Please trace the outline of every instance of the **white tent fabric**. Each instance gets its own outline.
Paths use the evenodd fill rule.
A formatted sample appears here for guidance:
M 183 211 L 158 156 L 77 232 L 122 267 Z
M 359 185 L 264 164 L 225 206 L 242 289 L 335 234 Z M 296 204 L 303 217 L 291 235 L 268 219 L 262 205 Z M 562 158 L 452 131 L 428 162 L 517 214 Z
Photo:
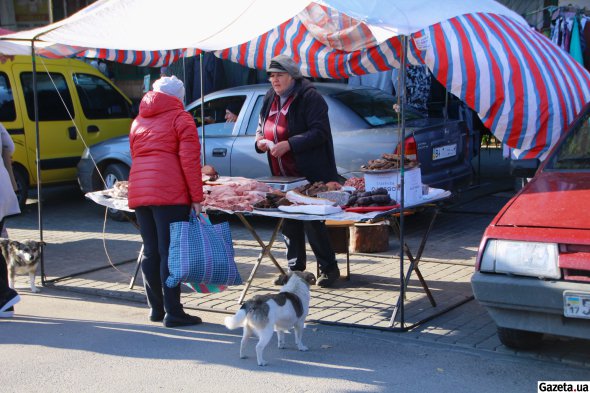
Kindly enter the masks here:
M 305 8 L 310 0 L 291 0 L 279 3 L 271 0 L 218 0 L 214 1 L 196 0 L 168 0 L 164 2 L 160 0 L 100 0 L 70 17 L 59 22 L 43 27 L 8 35 L 2 39 L 30 40 L 36 37 L 46 42 L 85 48 L 99 48 L 123 50 L 153 51 L 183 48 L 196 48 L 207 51 L 233 46 L 258 36 L 290 18 Z
M 31 55 L 31 50 L 30 43 L 15 43 L 7 41 L 0 41 L 0 55 Z
M 466 14 L 482 12 L 507 16 L 522 24 L 526 25 L 526 21 L 519 15 L 496 1 L 486 0 L 442 0 L 438 1 L 426 0 L 397 1 L 387 0 L 322 0 L 324 4 L 339 11 L 368 25 L 379 44 L 394 36 L 403 35 L 409 35 L 442 21 Z
M 311 2 L 307 0 L 290 0 L 286 2 L 271 0 L 166 0 L 100 0 L 70 17 L 51 25 L 2 37 L 6 39 L 31 40 L 37 38 L 49 44 L 59 44 L 76 48 L 145 51 L 156 51 L 189 48 L 209 51 L 225 49 L 248 41 L 268 31 L 298 14 Z M 477 12 L 489 12 L 507 16 L 523 23 L 527 23 L 516 14 L 493 0 L 447 0 L 434 3 L 430 0 L 320 0 L 316 3 L 333 8 L 365 23 L 378 44 L 393 36 L 400 34 L 410 34 L 443 20 L 459 15 Z M 0 42 L 0 53 L 14 54 L 5 46 Z

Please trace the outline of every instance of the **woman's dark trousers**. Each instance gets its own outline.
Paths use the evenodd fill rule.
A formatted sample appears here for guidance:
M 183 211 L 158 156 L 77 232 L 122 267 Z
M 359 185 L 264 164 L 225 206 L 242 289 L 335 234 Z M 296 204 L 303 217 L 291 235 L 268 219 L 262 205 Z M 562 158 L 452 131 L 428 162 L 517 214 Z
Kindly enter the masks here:
M 283 224 L 282 231 L 287 248 L 287 257 L 289 269 L 293 271 L 304 271 L 306 268 L 306 234 L 310 245 L 320 267 L 321 273 L 327 273 L 337 268 L 337 264 L 334 251 L 332 247 L 325 223 L 322 221 L 303 221 L 299 220 L 285 219 Z
M 137 207 L 135 211 L 143 243 L 143 251 L 141 264 L 145 291 L 148 303 L 153 313 L 160 314 L 164 312 L 176 316 L 183 316 L 183 310 L 180 300 L 181 289 L 179 285 L 173 288 L 166 287 L 165 282 L 169 275 L 168 264 L 168 255 L 170 240 L 169 224 L 173 222 L 184 221 L 189 221 L 190 205 L 172 205 L 170 206 L 149 206 Z

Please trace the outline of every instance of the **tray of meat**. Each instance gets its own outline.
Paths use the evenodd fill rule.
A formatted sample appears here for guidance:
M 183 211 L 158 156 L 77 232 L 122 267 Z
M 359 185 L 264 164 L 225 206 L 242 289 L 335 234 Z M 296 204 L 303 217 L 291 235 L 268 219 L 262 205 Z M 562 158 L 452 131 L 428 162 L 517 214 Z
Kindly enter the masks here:
M 356 190 L 365 192 L 365 182 L 364 177 L 352 177 L 348 179 L 347 179 L 344 184 L 345 187 L 352 187 Z
M 203 204 L 208 208 L 224 211 L 253 211 L 251 206 L 265 199 L 265 195 L 271 190 L 268 186 L 262 183 L 249 179 L 237 177 L 230 178 L 220 177 L 216 182 L 224 183 L 209 188 L 208 193 L 205 194 L 205 199 Z
M 267 193 L 264 199 L 252 205 L 253 209 L 256 210 L 270 212 L 274 212 L 279 211 L 278 206 L 285 205 L 289 205 L 292 203 L 286 199 L 282 193 L 277 193 L 277 191 Z

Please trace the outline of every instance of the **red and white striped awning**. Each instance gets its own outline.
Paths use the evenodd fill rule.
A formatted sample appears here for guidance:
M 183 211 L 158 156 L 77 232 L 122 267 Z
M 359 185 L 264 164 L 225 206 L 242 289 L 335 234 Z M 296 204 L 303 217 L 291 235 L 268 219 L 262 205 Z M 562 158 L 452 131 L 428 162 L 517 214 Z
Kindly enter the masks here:
M 495 14 L 475 13 L 455 17 L 411 34 L 408 57 L 409 64 L 426 64 L 439 82 L 478 113 L 484 124 L 501 141 L 514 149 L 518 157 L 543 157 L 559 138 L 564 129 L 590 100 L 590 73 L 544 36 L 510 17 Z M 331 37 L 313 32 L 318 13 L 324 12 L 324 18 L 337 18 L 330 9 L 322 8 L 310 12 L 311 7 L 321 8 L 313 4 L 302 13 L 255 39 L 235 47 L 216 52 L 217 56 L 254 68 L 265 69 L 272 57 L 282 53 L 291 56 L 301 64 L 302 73 L 307 76 L 338 79 L 396 68 L 400 65 L 401 43 L 399 36 L 393 37 L 380 44 L 364 49 L 348 51 L 334 48 L 364 47 L 356 42 L 372 42 L 363 25 L 341 16 L 342 28 Z
M 472 14 L 458 17 L 439 23 L 414 35 L 414 41 L 425 42 L 424 50 L 415 50 L 415 56 L 422 62 L 427 65 L 437 79 L 450 91 L 478 113 L 483 122 L 499 140 L 516 149 L 516 155 L 523 158 L 544 157 L 559 138 L 562 132 L 580 112 L 586 103 L 590 102 L 590 73 L 566 52 L 559 48 L 543 35 L 506 17 L 492 14 Z
M 520 157 L 543 157 L 586 103 L 590 101 L 589 74 L 567 54 L 543 36 L 530 29 L 521 17 L 492 0 L 445 0 L 444 5 L 438 0 L 319 0 L 315 2 L 292 0 L 278 5 L 274 0 L 220 0 L 202 3 L 189 0 L 168 0 L 164 9 L 158 0 L 99 0 L 72 17 L 49 26 L 7 36 L 18 39 L 41 37 L 43 41 L 36 44 L 39 54 L 50 57 L 77 56 L 92 57 L 145 66 L 161 66 L 201 51 L 215 51 L 218 56 L 255 68 L 265 69 L 272 57 L 281 53 L 293 56 L 302 66 L 303 74 L 314 77 L 339 78 L 376 72 L 399 67 L 401 46 L 400 34 L 410 37 L 409 63 L 427 65 L 437 79 L 451 92 L 472 107 L 498 139 L 516 149 Z M 15 43 L 4 41 L 0 36 L 0 54 L 14 49 Z

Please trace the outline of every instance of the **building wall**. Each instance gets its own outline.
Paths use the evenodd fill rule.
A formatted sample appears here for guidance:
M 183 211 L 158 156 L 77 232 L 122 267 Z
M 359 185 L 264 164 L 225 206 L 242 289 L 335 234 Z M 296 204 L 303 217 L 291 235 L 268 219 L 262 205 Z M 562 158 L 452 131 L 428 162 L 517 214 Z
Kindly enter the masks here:
M 556 1 L 534 0 L 496 0 L 522 16 L 528 23 L 540 30 L 542 29 L 544 16 L 543 10 L 547 3 L 556 3 Z
M 15 17 L 13 0 L 0 0 L 0 27 L 10 30 L 16 30 L 17 27 Z

